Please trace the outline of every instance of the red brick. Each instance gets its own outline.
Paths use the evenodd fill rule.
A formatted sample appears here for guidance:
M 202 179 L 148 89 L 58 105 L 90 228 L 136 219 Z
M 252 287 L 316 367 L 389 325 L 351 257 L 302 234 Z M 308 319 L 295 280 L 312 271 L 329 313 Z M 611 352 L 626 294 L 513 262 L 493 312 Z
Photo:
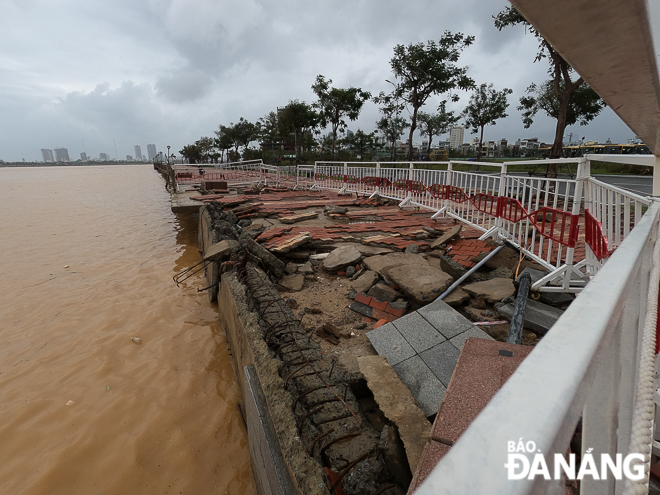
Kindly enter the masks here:
M 337 272 L 337 275 L 340 276 L 345 276 L 346 274 L 346 272 L 344 271 L 341 271 Z
M 374 297 L 369 304 L 371 307 L 380 311 L 385 311 L 387 304 L 386 302 L 381 302 L 377 301 Z
M 403 314 L 404 310 L 402 309 L 396 309 L 391 306 L 388 303 L 385 309 L 385 312 L 394 315 L 392 316 L 401 317 Z
M 362 293 L 358 293 L 357 297 L 356 295 L 355 301 L 366 305 L 369 306 L 371 302 L 372 298 Z
M 372 318 L 379 320 L 382 319 L 386 320 L 388 322 L 394 321 L 396 318 L 395 316 L 385 312 L 377 309 L 373 309 L 372 314 Z
M 380 319 L 373 325 L 372 329 L 375 329 L 389 322 L 385 319 Z

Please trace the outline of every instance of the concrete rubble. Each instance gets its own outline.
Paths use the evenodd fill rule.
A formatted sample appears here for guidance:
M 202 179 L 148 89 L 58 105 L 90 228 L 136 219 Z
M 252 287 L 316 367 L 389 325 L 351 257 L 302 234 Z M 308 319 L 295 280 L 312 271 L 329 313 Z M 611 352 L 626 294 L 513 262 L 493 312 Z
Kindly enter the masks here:
M 431 219 L 431 213 L 411 208 L 400 208 L 385 198 L 359 198 L 328 192 L 276 192 L 269 190 L 262 194 L 212 194 L 195 198 L 205 204 L 205 217 L 214 227 L 214 233 L 206 233 L 205 259 L 211 262 L 209 282 L 222 280 L 221 263 L 249 258 L 264 272 L 263 283 L 272 283 L 308 341 L 314 343 L 312 353 L 328 374 L 346 382 L 346 390 L 352 391 L 351 404 L 360 404 L 359 416 L 370 425 L 360 441 L 381 452 L 382 465 L 371 464 L 372 474 L 365 472 L 367 463 L 361 463 L 360 473 L 352 482 L 334 458 L 311 456 L 325 467 L 326 493 L 340 483 L 346 493 L 362 493 L 368 478 L 381 487 L 393 485 L 387 493 L 405 493 L 421 479 L 416 466 L 427 470 L 422 449 L 447 452 L 448 445 L 432 445 L 433 431 L 430 423 L 440 417 L 456 377 L 457 362 L 474 360 L 461 354 L 467 342 L 485 342 L 507 341 L 508 325 L 500 322 L 510 318 L 516 286 L 513 278 L 524 270 L 537 280 L 546 274 L 542 266 L 521 257 L 513 248 L 505 247 L 443 300 L 436 298 L 498 245 L 492 241 L 478 239 L 484 232 L 449 218 Z M 523 357 L 552 326 L 573 296 L 541 294 L 541 301 L 528 300 L 522 351 L 515 351 Z M 301 408 L 296 423 L 317 413 Z M 316 429 L 300 436 L 312 440 L 325 430 Z M 294 387 L 302 392 L 312 384 L 302 381 Z M 486 403 L 501 385 L 499 377 L 496 388 L 490 388 Z M 293 375 L 297 368 L 277 365 Z

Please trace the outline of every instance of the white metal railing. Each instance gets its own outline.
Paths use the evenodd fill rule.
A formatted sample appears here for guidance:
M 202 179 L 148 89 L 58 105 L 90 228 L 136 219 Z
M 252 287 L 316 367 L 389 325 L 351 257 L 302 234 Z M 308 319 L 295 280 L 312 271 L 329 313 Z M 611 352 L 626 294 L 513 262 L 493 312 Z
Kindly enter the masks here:
M 620 244 L 649 203 L 648 198 L 603 183 L 590 176 L 589 157 L 582 158 L 475 164 L 461 161 L 416 163 L 410 162 L 387 163 L 317 162 L 314 166 L 314 187 L 382 196 L 400 201 L 400 206 L 410 205 L 419 206 L 456 218 L 483 231 L 483 238 L 493 237 L 507 239 L 551 272 L 532 287 L 536 290 L 563 292 L 579 292 L 613 249 L 603 251 L 599 246 L 608 245 L 608 238 L 617 239 L 609 243 L 614 249 Z M 518 168 L 551 164 L 577 164 L 577 177 L 573 179 L 532 177 L 528 174 L 514 172 Z M 593 159 L 613 161 L 625 158 L 626 163 L 647 164 L 648 156 L 640 157 L 599 155 Z M 465 165 L 481 167 L 492 171 L 461 171 L 454 168 Z M 631 222 L 625 222 L 627 207 L 633 216 Z M 587 203 L 597 205 L 587 212 L 583 208 Z M 438 165 L 445 169 L 429 169 L 428 165 Z M 576 247 L 580 248 L 578 260 L 575 254 Z
M 655 351 L 651 340 L 642 341 L 644 326 L 654 328 L 658 302 L 657 279 L 651 284 L 654 253 L 659 234 L 660 204 L 654 202 L 607 262 L 580 295 L 571 305 L 449 451 L 415 493 L 421 495 L 492 493 L 518 495 L 564 494 L 566 489 L 564 479 L 554 480 L 554 455 L 566 455 L 578 422 L 582 418 L 581 455 L 591 453 L 601 474 L 601 454 L 607 454 L 614 461 L 617 454 L 637 453 L 645 450 L 644 459 L 649 462 L 652 414 L 638 415 L 633 409 L 640 395 L 657 390 L 658 378 L 643 370 L 641 356 Z M 549 467 L 551 480 L 540 474 L 517 480 L 508 479 L 509 441 L 517 445 L 519 441 L 535 443 L 534 452 L 521 452 L 532 467 L 536 454 L 542 454 Z M 588 475 L 580 482 L 581 494 L 623 494 L 624 481 L 615 480 L 611 473 L 607 480 L 600 480 Z

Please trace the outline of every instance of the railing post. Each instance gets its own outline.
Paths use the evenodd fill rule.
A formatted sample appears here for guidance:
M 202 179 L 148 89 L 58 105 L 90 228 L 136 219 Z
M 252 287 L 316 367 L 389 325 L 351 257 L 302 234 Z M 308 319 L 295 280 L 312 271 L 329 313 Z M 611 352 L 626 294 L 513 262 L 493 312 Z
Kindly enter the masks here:
M 571 222 L 575 221 L 575 218 L 579 218 L 585 181 L 589 178 L 590 166 L 586 157 L 580 157 L 578 160 L 578 167 L 573 200 L 572 211 L 571 209 L 572 218 Z M 565 266 L 572 267 L 574 260 L 574 247 L 567 248 Z M 563 277 L 563 288 L 567 290 L 570 286 L 572 270 L 565 270 Z M 570 228 L 573 229 L 573 224 Z
M 380 173 L 380 162 L 377 162 L 376 165 L 376 176 L 378 179 L 377 181 L 375 193 L 378 193 L 380 190 L 380 180 L 379 180 L 381 176 Z
M 503 162 L 501 165 L 500 178 L 498 189 L 498 200 L 503 197 L 508 196 L 507 185 L 507 164 Z M 497 228 L 493 235 L 494 238 L 498 237 L 500 233 L 504 227 L 504 218 L 499 215 L 499 208 L 497 214 L 495 225 Z
M 652 196 L 660 196 L 660 157 L 656 156 L 654 157 L 653 174 L 653 183 Z

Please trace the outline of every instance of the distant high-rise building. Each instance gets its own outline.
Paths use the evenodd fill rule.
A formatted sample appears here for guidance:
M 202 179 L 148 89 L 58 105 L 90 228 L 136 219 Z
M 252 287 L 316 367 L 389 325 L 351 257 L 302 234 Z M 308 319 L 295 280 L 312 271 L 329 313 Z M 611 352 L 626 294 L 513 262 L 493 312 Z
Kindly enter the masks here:
M 133 160 L 131 159 L 133 159 L 131 155 L 126 155 L 126 161 L 130 161 L 129 162 Z
M 135 145 L 134 147 L 135 153 L 135 160 L 138 161 L 142 161 L 142 157 L 141 148 L 139 145 Z
M 100 153 L 99 158 L 102 161 L 109 161 L 109 155 L 106 153 Z
M 453 149 L 457 149 L 461 147 L 463 143 L 464 137 L 465 127 L 461 126 L 455 126 L 450 129 L 450 134 L 449 138 L 450 148 Z
M 69 162 L 70 160 L 68 152 L 68 149 L 64 148 L 58 148 L 54 149 L 55 154 L 55 158 L 57 162 Z
M 148 158 L 149 160 L 153 160 L 157 155 L 156 146 L 153 144 L 148 144 L 147 147 L 148 154 Z
M 50 163 L 55 162 L 53 151 L 50 149 L 41 149 L 42 157 L 43 157 L 43 161 L 47 163 L 52 162 Z
M 88 159 L 86 152 L 81 152 L 80 155 L 81 161 L 86 162 Z

